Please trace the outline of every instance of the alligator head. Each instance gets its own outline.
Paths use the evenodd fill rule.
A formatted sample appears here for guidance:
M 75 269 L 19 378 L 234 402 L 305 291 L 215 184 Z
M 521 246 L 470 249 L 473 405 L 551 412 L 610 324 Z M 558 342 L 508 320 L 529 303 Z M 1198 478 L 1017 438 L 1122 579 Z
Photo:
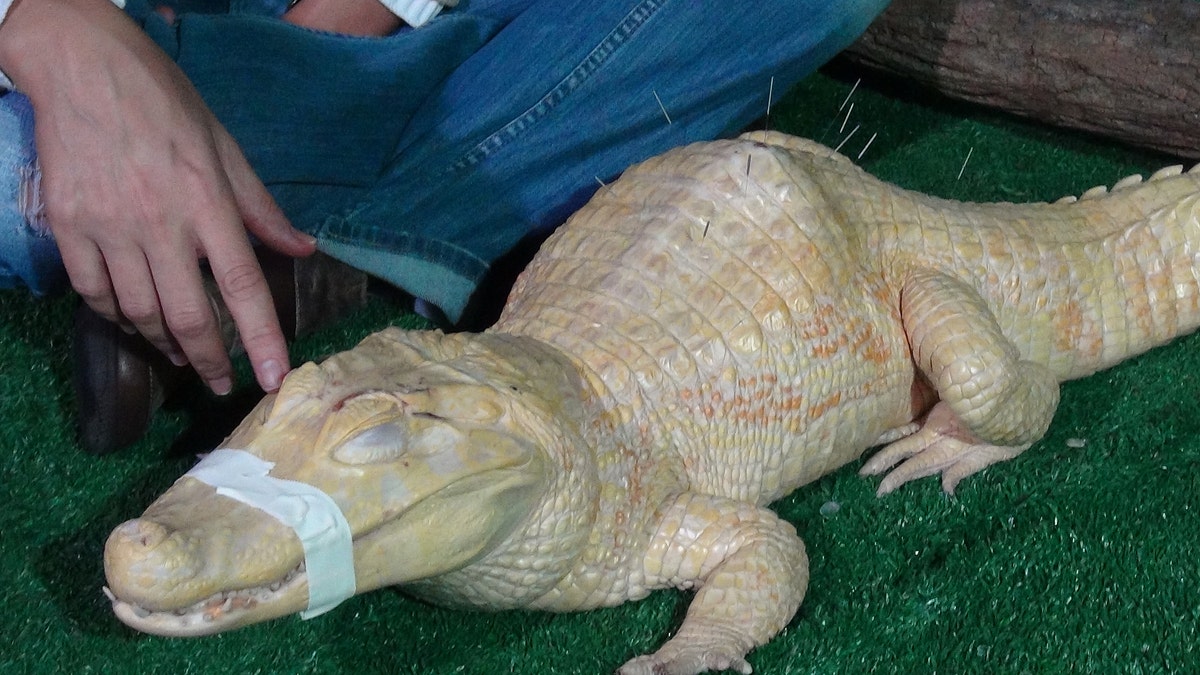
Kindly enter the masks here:
M 501 336 L 409 332 L 389 329 L 320 364 L 306 364 L 289 375 L 278 394 L 265 399 L 222 445 L 261 459 L 274 478 L 306 484 L 329 496 L 344 515 L 352 540 L 354 584 L 358 593 L 389 585 L 423 582 L 485 562 L 526 530 L 537 531 L 537 517 L 562 477 L 554 446 L 573 436 L 556 421 L 578 419 L 578 385 L 556 359 L 540 346 Z M 305 610 L 310 593 L 304 546 L 296 531 L 261 509 L 229 497 L 189 474 L 180 479 L 139 517 L 117 527 L 106 544 L 105 569 L 114 612 L 136 630 L 165 635 L 205 635 Z M 489 599 L 465 597 L 462 603 L 489 605 Z

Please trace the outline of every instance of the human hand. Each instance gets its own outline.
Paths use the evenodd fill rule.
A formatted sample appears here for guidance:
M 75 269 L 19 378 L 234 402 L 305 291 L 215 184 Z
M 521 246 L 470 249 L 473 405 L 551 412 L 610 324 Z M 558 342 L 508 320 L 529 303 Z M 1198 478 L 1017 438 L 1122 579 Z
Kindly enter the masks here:
M 261 387 L 275 391 L 289 367 L 286 346 L 267 286 L 249 243 L 247 229 L 270 247 L 292 256 L 310 255 L 316 246 L 311 238 L 293 229 L 247 163 L 236 144 L 211 113 L 181 71 L 123 13 L 106 0 L 41 0 L 15 3 L 0 29 L 0 66 L 32 101 L 46 215 L 73 286 L 94 310 L 109 319 L 133 326 L 176 363 L 190 363 L 215 393 L 227 393 L 232 387 L 232 370 L 209 299 L 204 292 L 198 258 L 206 258 L 236 325 Z
M 401 21 L 378 0 L 303 0 L 290 8 L 283 16 L 284 20 L 304 27 L 349 35 L 364 36 L 384 36 L 394 31 L 401 25 Z

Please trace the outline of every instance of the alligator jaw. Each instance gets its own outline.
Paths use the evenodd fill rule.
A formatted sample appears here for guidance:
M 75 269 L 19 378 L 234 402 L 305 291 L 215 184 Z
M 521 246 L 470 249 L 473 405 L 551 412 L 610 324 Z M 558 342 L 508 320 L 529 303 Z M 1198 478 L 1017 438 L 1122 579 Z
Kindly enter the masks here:
M 120 620 L 138 630 L 161 635 L 205 635 L 304 610 L 309 600 L 302 545 L 294 532 L 264 512 L 221 495 L 211 487 L 188 477 L 176 482 L 146 513 L 115 528 L 105 545 L 104 565 L 108 584 L 106 591 Z
M 268 586 L 218 593 L 189 607 L 171 611 L 151 611 L 119 598 L 106 586 L 103 590 L 119 620 L 135 630 L 151 634 L 170 637 L 198 637 L 227 631 L 239 627 L 298 612 L 304 609 L 308 593 L 307 576 L 302 563 L 283 579 Z

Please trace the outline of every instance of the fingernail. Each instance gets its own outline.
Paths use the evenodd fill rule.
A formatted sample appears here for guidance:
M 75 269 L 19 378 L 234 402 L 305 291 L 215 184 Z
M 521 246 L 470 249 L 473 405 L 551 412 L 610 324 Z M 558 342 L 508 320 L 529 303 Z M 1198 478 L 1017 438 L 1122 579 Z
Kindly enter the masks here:
M 137 329 L 133 325 L 128 323 L 121 322 L 117 324 L 123 332 L 128 335 L 133 335 L 137 334 Z
M 266 361 L 261 365 L 259 373 L 260 381 L 260 386 L 267 392 L 274 392 L 279 388 L 286 373 L 286 367 L 278 360 L 271 359 Z
M 232 379 L 227 376 L 208 381 L 209 388 L 216 394 L 220 396 L 224 396 L 228 394 L 232 391 Z
M 172 350 L 167 352 L 166 355 L 173 365 L 179 367 L 186 366 L 189 362 L 186 356 L 181 352 Z

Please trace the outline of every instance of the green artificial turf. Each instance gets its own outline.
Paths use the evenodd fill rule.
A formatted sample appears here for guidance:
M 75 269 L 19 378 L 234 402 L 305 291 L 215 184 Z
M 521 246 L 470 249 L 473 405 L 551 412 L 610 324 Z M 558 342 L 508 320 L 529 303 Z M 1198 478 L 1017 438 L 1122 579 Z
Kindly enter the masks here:
M 807 542 L 813 572 L 808 598 L 785 632 L 750 657 L 758 673 L 887 673 L 1196 672 L 1200 611 L 1200 501 L 1197 496 L 1200 425 L 1196 402 L 1200 341 L 1187 338 L 1116 368 L 1064 387 L 1062 407 L 1047 437 L 1019 459 L 965 480 L 953 499 L 941 493 L 936 478 L 918 481 L 881 500 L 873 496 L 875 481 L 857 477 L 855 464 L 800 491 L 776 505 Z M 256 395 L 248 386 L 228 402 L 207 398 L 197 387 L 156 419 L 149 438 L 128 451 L 100 460 L 80 453 L 72 438 L 73 401 L 67 355 L 72 298 L 41 302 L 16 292 L 0 292 L 0 485 L 4 491 L 0 520 L 0 673 L 604 673 L 661 643 L 678 623 L 687 595 L 669 591 L 614 609 L 569 615 L 522 612 L 494 614 L 434 609 L 388 589 L 360 596 L 312 622 L 290 617 L 210 639 L 167 639 L 135 634 L 114 620 L 102 595 L 102 545 L 111 528 L 139 512 L 221 436 Z M 844 71 L 813 77 L 774 103 L 768 125 L 835 145 L 860 124 L 842 151 L 858 161 L 875 174 L 909 187 L 960 200 L 1048 200 L 1173 162 L 962 105 L 904 94 L 898 82 L 863 82 L 853 94 L 854 110 L 844 130 L 839 109 L 858 76 Z M 350 345 L 361 336 L 388 323 L 418 324 L 398 306 L 378 301 L 352 318 L 296 345 L 296 358 L 312 358 Z

